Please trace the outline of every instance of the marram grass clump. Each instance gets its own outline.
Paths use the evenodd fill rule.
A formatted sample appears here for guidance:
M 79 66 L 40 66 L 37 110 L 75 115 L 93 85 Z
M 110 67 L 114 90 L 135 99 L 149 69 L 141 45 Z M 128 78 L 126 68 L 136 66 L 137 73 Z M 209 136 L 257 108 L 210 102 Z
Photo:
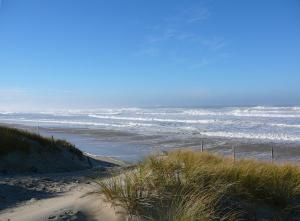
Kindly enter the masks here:
M 113 205 L 123 207 L 131 219 L 166 221 L 247 220 L 300 220 L 299 208 L 300 204 L 300 167 L 293 165 L 279 165 L 251 160 L 242 160 L 238 161 L 208 153 L 204 153 L 193 151 L 175 151 L 163 156 L 150 157 L 131 170 L 107 180 L 99 182 L 101 186 L 101 191 Z
M 0 157 L 16 151 L 26 153 L 30 153 L 33 145 L 37 146 L 41 148 L 39 151 L 45 151 L 43 152 L 52 151 L 59 151 L 63 148 L 76 155 L 79 157 L 83 157 L 83 153 L 72 144 L 66 141 L 52 138 L 44 137 L 38 134 L 32 133 L 28 131 L 8 127 L 4 126 L 0 126 Z

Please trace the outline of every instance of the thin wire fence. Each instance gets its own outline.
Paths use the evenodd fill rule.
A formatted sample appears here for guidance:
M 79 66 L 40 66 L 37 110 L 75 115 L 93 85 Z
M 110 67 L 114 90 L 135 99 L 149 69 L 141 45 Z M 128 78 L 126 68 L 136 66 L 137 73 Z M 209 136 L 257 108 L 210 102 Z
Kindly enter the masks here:
M 200 148 L 195 148 L 203 152 L 205 151 L 215 153 L 229 157 L 231 157 L 234 161 L 242 159 L 251 159 L 267 161 L 274 163 L 287 163 L 285 162 L 294 163 L 300 163 L 300 146 L 295 145 L 286 147 L 285 145 L 281 146 L 278 144 L 269 143 L 265 144 L 248 144 L 250 145 L 244 144 L 228 144 L 225 146 L 220 145 L 212 148 L 210 145 L 205 145 L 205 141 L 201 141 L 201 145 Z
M 222 144 L 212 145 L 213 139 L 204 138 L 199 141 L 196 149 L 202 151 L 202 152 L 206 151 L 215 153 L 230 157 L 232 157 L 234 161 L 241 159 L 253 159 L 267 161 L 274 163 L 295 162 L 300 164 L 300 146 L 291 148 L 280 148 L 280 145 L 274 143 L 260 144 L 235 144 L 237 143 L 227 144 L 222 146 Z M 36 126 L 31 128 L 31 131 L 40 134 L 44 134 L 45 131 L 40 126 L 38 122 L 37 122 Z M 45 134 L 47 135 L 53 138 L 53 134 L 51 132 Z M 155 152 L 157 153 L 161 152 L 158 147 Z M 258 146 L 263 146 L 260 148 L 254 148 Z M 170 148 L 169 150 L 174 149 Z

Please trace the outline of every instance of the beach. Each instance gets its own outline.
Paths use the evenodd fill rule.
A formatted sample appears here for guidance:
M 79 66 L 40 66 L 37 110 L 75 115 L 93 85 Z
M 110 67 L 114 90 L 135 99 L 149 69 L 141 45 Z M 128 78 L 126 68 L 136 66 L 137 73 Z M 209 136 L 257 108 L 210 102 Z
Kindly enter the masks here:
M 192 150 L 218 154 L 235 160 L 244 159 L 251 159 L 282 164 L 287 163 L 296 164 L 300 162 L 299 133 L 297 126 L 300 122 L 300 108 L 283 107 L 275 109 L 270 108 L 262 113 L 261 108 L 256 107 L 242 112 L 244 116 L 233 116 L 226 112 L 218 110 L 202 109 L 186 114 L 187 110 L 169 109 L 108 110 L 104 113 L 99 110 L 93 111 L 98 117 L 101 113 L 101 119 L 89 116 L 91 112 L 74 111 L 70 113 L 0 113 L 0 124 L 32 132 L 53 139 L 63 139 L 72 143 L 83 152 L 86 157 L 93 159 L 92 164 L 93 168 L 69 172 L 52 173 L 48 171 L 44 173 L 0 174 L 0 221 L 16 221 L 83 220 L 126 220 L 126 213 L 121 208 L 115 207 L 99 192 L 100 186 L 95 183 L 93 178 L 105 180 L 118 172 L 123 168 L 129 165 L 133 165 L 151 155 L 160 155 L 172 150 Z M 209 132 L 216 129 L 223 130 L 224 134 L 232 134 L 232 136 L 216 136 L 217 131 Z M 141 115 L 141 111 L 143 116 L 123 116 L 130 114 Z M 274 122 L 281 125 L 279 130 L 277 125 L 273 126 Z M 228 114 L 232 123 L 228 125 Z M 114 126 L 118 122 L 118 129 Z M 281 126 L 284 121 L 286 126 Z M 240 128 L 243 133 L 237 131 Z
M 297 162 L 300 158 L 299 148 L 300 144 L 300 107 L 292 106 L 273 107 L 269 106 L 253 106 L 253 107 L 173 108 L 109 108 L 82 110 L 65 110 L 42 112 L 0 112 L 0 123 L 21 128 L 50 137 L 52 136 L 70 141 L 83 151 L 93 155 L 110 157 L 127 162 L 137 162 L 150 154 L 180 148 L 189 148 L 199 150 L 203 148 L 207 151 L 217 152 L 226 155 L 232 154 L 233 148 L 235 148 L 236 156 L 242 158 L 246 157 L 266 160 L 270 160 L 272 148 L 274 152 L 275 159 L 279 162 L 290 161 Z
M 279 163 L 289 162 L 300 163 L 300 144 L 297 142 L 276 142 L 256 140 L 238 139 L 232 139 L 216 137 L 188 137 L 190 138 L 180 137 L 174 138 L 161 135 L 146 135 L 137 133 L 103 129 L 75 128 L 52 128 L 39 126 L 39 131 L 42 135 L 49 136 L 53 136 L 61 139 L 65 139 L 75 144 L 79 149 L 92 156 L 102 157 L 102 156 L 114 159 L 118 162 L 136 163 L 150 155 L 155 155 L 165 151 L 180 149 L 191 149 L 201 151 L 203 146 L 203 151 L 220 154 L 226 156 L 233 155 L 234 149 L 237 158 L 248 158 L 268 161 L 272 161 L 271 153 L 273 148 L 274 160 Z M 36 127 L 27 126 L 18 124 L 10 125 L 11 126 L 32 131 L 36 131 Z
M 27 221 L 70 220 L 76 220 L 80 221 L 91 220 L 98 220 L 102 221 L 109 220 L 124 220 L 123 215 L 118 213 L 110 204 L 105 201 L 102 195 L 93 193 L 99 191 L 99 186 L 92 181 L 92 177 L 103 177 L 108 176 L 108 172 L 103 169 L 94 169 L 82 171 L 65 173 L 53 173 L 40 175 L 36 174 L 24 175 L 20 175 L 0 176 L 0 220 L 5 221 L 9 220 L 14 221 Z
M 299 61 L 300 54 L 299 1 L 215 1 L 205 0 L 175 1 L 74 1 L 0 0 L 0 206 L 0 221 L 228 221 L 300 221 L 300 70 Z

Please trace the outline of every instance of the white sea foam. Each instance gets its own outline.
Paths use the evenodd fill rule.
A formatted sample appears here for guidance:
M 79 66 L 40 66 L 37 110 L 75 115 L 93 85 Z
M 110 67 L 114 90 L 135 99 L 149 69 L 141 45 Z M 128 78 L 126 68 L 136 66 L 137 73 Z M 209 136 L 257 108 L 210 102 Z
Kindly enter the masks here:
M 154 125 L 152 124 L 142 123 L 138 123 L 130 122 L 125 124 L 121 124 L 103 123 L 96 122 L 78 121 L 74 121 L 60 120 L 40 119 L 36 120 L 21 118 L 17 119 L 7 118 L 3 118 L 2 121 L 19 122 L 32 122 L 36 124 L 36 125 L 43 124 L 54 124 L 71 125 L 75 125 L 92 126 L 96 126 L 115 127 L 125 127 L 123 128 L 130 127 L 151 127 Z
M 266 140 L 285 141 L 293 142 L 294 141 L 300 142 L 300 137 L 298 136 L 293 136 L 286 134 L 282 134 L 262 133 L 252 133 L 234 132 L 230 132 L 216 131 L 214 132 L 202 132 L 201 134 L 208 136 L 217 137 L 237 138 L 252 139 Z
M 216 112 L 205 110 L 201 109 L 203 110 L 189 110 L 183 111 L 183 115 L 184 114 L 195 116 L 206 116 L 213 115 L 211 116 L 220 115 L 224 115 L 224 113 Z
M 5 115 L 14 114 L 18 112 L 5 111 L 1 111 L 3 112 L 0 112 L 0 114 Z
M 290 128 L 300 128 L 300 125 L 293 124 L 289 124 L 277 123 L 278 124 L 274 123 L 271 123 L 270 125 L 278 127 L 282 127 L 287 128 L 285 127 Z
M 259 107 L 247 108 L 235 108 L 213 109 L 192 109 L 183 111 L 183 114 L 194 116 L 231 116 L 246 117 L 250 117 L 279 118 L 296 118 L 300 117 L 300 107 L 265 107 L 257 106 Z
M 100 115 L 89 115 L 87 116 L 96 118 L 105 119 L 121 120 L 132 121 L 139 121 L 154 122 L 152 121 L 161 122 L 179 123 L 198 124 L 204 124 L 221 123 L 227 123 L 230 121 L 223 122 L 215 120 L 186 120 L 174 119 L 154 118 L 136 117 L 120 117 Z
M 38 123 L 44 126 L 51 125 L 49 126 L 57 125 L 61 127 L 78 127 L 114 129 L 137 132 L 143 134 L 159 134 L 163 133 L 169 136 L 184 136 L 187 134 L 197 136 L 198 132 L 208 136 L 215 136 L 233 138 L 258 139 L 267 141 L 300 142 L 300 107 L 268 107 L 259 106 L 255 107 L 235 107 L 213 108 L 102 108 L 87 110 L 54 110 L 45 112 L 25 113 L 4 111 L 0 112 L 0 122 L 9 122 L 34 125 Z
M 281 114 L 269 112 L 260 112 L 256 111 L 242 110 L 235 110 L 230 113 L 226 113 L 226 115 L 229 115 L 243 117 L 255 117 L 272 118 L 299 118 L 300 116 L 300 114 Z

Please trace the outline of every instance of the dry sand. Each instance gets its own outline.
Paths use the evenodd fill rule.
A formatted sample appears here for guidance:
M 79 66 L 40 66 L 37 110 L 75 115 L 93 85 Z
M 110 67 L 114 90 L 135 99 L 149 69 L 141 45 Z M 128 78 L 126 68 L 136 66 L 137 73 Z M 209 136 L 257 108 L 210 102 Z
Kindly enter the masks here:
M 41 200 L 33 201 L 26 202 L 25 204 L 9 209 L 0 212 L 0 220 L 7 221 L 5 220 L 16 221 L 33 221 L 66 220 L 95 220 L 104 221 L 125 220 L 121 215 L 117 215 L 116 211 L 107 203 L 104 202 L 101 196 L 91 195 L 84 197 L 85 192 L 84 188 L 79 190 L 74 190 L 56 197 Z
M 38 174 L 22 175 L 4 175 L 0 176 L 0 221 L 33 221 L 66 220 L 74 220 L 83 221 L 87 220 L 96 221 L 104 221 L 125 220 L 125 216 L 120 209 L 116 209 L 104 200 L 103 196 L 99 194 L 89 194 L 100 189 L 98 185 L 92 181 L 91 177 L 103 177 L 104 180 L 112 171 L 102 168 L 96 168 L 87 170 L 75 172 L 37 175 Z

